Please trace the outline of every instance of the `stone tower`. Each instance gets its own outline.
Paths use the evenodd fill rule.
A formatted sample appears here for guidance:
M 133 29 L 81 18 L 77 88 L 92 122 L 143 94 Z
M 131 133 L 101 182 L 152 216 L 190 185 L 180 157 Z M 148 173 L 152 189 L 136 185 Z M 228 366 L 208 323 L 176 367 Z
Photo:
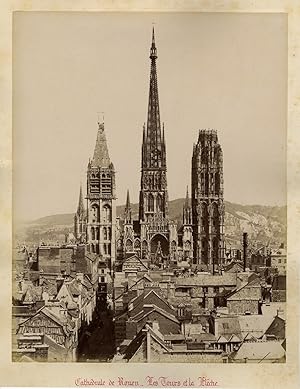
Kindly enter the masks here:
M 144 124 L 143 132 L 142 155 L 142 160 L 141 167 L 142 171 L 141 178 L 141 185 L 139 201 L 139 220 L 145 222 L 156 214 L 162 214 L 163 218 L 168 216 L 168 198 L 166 174 L 166 151 L 164 135 L 164 129 L 161 129 L 159 106 L 157 75 L 156 65 L 157 55 L 157 51 L 155 43 L 154 28 L 152 35 L 152 43 L 150 51 L 150 58 L 151 62 L 150 73 L 150 82 L 148 107 L 147 128 Z
M 225 211 L 223 201 L 223 160 L 222 149 L 218 141 L 217 131 L 213 130 L 200 130 L 198 140 L 193 149 L 192 164 L 192 206 L 194 249 L 194 263 L 204 265 L 208 268 L 214 270 L 224 261 L 224 219 Z
M 76 213 L 74 217 L 74 234 L 76 241 L 80 243 L 84 243 L 86 238 L 86 216 L 83 199 L 82 190 L 82 186 L 80 186 L 80 190 L 79 197 L 78 205 Z
M 116 218 L 116 209 L 115 202 L 116 198 L 115 187 L 115 173 L 113 163 L 110 161 L 104 128 L 104 123 L 98 123 L 98 130 L 96 143 L 92 160 L 89 161 L 87 173 L 87 239 L 88 251 L 99 254 L 106 263 L 110 270 L 115 260 L 115 240 Z

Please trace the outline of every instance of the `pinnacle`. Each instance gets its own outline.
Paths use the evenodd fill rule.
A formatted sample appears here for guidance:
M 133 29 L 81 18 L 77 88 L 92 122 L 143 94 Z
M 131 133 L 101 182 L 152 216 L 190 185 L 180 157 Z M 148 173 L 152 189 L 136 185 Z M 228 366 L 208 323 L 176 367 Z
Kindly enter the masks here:
M 104 123 L 99 123 L 98 121 L 98 130 L 95 148 L 93 158 L 91 162 L 91 165 L 95 167 L 109 167 L 110 163 L 110 159 L 109 157 L 106 138 L 104 128 Z

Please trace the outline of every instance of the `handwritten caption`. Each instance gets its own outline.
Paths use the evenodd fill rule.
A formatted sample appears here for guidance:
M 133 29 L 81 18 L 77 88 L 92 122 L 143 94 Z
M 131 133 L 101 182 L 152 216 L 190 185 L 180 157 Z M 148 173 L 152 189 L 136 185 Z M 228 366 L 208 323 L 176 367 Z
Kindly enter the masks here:
M 105 379 L 101 378 L 96 379 L 90 378 L 75 378 L 75 385 L 81 387 L 89 386 L 93 387 L 97 387 L 101 386 L 106 387 L 170 387 L 193 387 L 197 388 L 206 387 L 219 387 L 218 381 L 211 378 L 205 376 L 201 376 L 194 378 L 189 377 L 185 378 L 177 379 L 171 377 L 165 376 L 159 376 L 157 377 L 148 375 L 143 379 L 130 379 L 120 376 L 113 379 Z

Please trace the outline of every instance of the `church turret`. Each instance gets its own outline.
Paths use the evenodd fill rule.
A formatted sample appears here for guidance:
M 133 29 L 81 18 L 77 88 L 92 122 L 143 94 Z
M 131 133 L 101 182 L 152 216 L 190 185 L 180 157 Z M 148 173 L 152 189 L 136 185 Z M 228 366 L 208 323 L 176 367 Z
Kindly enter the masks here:
M 182 236 L 183 249 L 184 259 L 189 260 L 193 257 L 193 237 L 192 216 L 192 210 L 189 197 L 188 186 L 187 188 L 185 201 L 183 207 L 183 238 Z
M 131 206 L 130 201 L 129 190 L 127 190 L 127 195 L 125 208 L 124 215 L 124 220 L 125 224 L 131 224 L 132 222 Z
M 113 163 L 110 161 L 104 127 L 104 123 L 98 123 L 98 129 L 96 143 L 92 160 L 89 161 L 87 175 L 87 238 L 88 248 L 90 252 L 100 255 L 106 262 L 110 269 L 115 259 L 115 240 L 116 218 L 116 212 L 115 201 L 116 197 L 115 188 L 115 173 Z
M 166 174 L 166 162 L 164 134 L 162 134 L 161 127 L 159 106 L 158 87 L 156 63 L 157 57 L 157 50 L 155 40 L 154 27 L 152 34 L 152 41 L 150 51 L 150 58 L 151 62 L 150 69 L 150 82 L 148 107 L 147 126 L 143 130 L 142 159 L 142 166 L 141 185 L 139 207 L 139 217 L 141 221 L 145 221 L 157 214 L 162 214 L 163 218 L 168 216 L 168 198 Z
M 192 211 L 190 203 L 189 196 L 188 188 L 187 186 L 186 197 L 183 207 L 183 224 L 186 225 L 191 225 L 192 223 Z
M 86 232 L 86 216 L 83 199 L 82 191 L 82 187 L 80 184 L 80 188 L 78 205 L 76 213 L 74 217 L 74 235 L 77 242 L 81 242 L 82 244 L 85 240 Z

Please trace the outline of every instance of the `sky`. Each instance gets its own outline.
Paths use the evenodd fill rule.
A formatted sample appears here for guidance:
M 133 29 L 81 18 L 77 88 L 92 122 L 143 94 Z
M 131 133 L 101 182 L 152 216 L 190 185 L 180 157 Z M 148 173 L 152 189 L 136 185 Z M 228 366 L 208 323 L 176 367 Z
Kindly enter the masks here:
M 18 12 L 13 16 L 13 189 L 14 213 L 17 220 L 32 220 L 46 215 L 76 212 L 81 182 L 85 193 L 87 164 L 93 153 L 97 132 L 98 112 L 103 112 L 110 157 L 116 169 L 117 204 L 124 204 L 128 188 L 132 202 L 138 202 L 140 179 L 142 129 L 147 116 L 150 65 L 149 52 L 153 24 L 156 31 L 158 82 L 161 119 L 164 123 L 167 151 L 167 175 L 170 200 L 185 196 L 186 186 L 190 186 L 192 149 L 200 129 L 217 129 L 224 156 L 224 200 L 244 204 L 281 205 L 286 203 L 287 51 L 287 20 L 284 14 L 244 13 L 146 13 Z

